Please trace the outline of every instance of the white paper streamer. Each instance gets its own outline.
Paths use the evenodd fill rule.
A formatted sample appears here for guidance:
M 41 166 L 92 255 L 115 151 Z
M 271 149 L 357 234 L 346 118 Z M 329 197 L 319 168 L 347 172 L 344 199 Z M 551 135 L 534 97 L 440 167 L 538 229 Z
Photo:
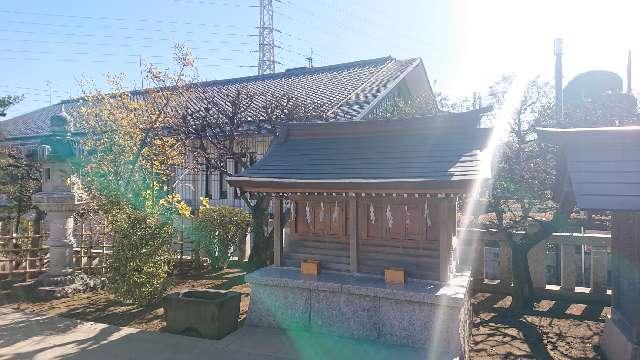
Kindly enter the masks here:
M 393 221 L 393 218 L 392 213 L 390 207 L 390 205 L 387 205 L 386 214 L 386 216 L 389 229 L 390 228 L 392 227 L 394 219 Z
M 372 203 L 371 205 L 370 203 L 369 213 L 369 217 L 372 224 L 375 224 L 375 210 Z

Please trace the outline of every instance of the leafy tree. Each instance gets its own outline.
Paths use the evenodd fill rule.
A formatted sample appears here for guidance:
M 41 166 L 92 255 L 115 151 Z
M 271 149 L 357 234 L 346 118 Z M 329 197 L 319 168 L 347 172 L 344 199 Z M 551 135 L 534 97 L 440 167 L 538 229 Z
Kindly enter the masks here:
M 41 188 L 39 164 L 31 157 L 27 154 L 25 149 L 7 144 L 0 144 L 0 192 L 5 198 L 7 204 L 0 209 L 0 217 L 4 220 L 15 220 L 15 225 L 14 232 L 19 234 L 20 228 L 20 221 L 21 217 L 33 209 L 38 209 L 31 203 L 31 196 Z
M 194 218 L 194 239 L 199 245 L 205 251 L 210 262 L 210 266 L 215 270 L 222 270 L 228 265 L 231 255 L 232 249 L 237 249 L 240 242 L 244 240 L 251 223 L 251 216 L 245 211 L 241 209 L 225 206 L 209 206 L 208 200 L 204 198 L 197 217 Z
M 0 117 L 2 117 L 6 116 L 6 110 L 10 107 L 18 103 L 23 100 L 23 96 L 7 95 L 9 96 L 6 96 L 0 97 Z
M 107 93 L 90 89 L 77 110 L 79 126 L 85 131 L 81 142 L 84 156 L 77 166 L 83 180 L 83 187 L 104 217 L 114 237 L 113 252 L 107 263 L 107 289 L 122 300 L 143 304 L 153 301 L 161 295 L 166 287 L 172 257 L 171 244 L 175 234 L 172 222 L 176 215 L 189 216 L 190 210 L 173 191 L 170 181 L 175 166 L 181 165 L 184 158 L 184 148 L 176 136 L 169 136 L 167 130 L 176 115 L 175 110 L 183 106 L 181 97 L 175 92 L 170 91 L 171 87 L 183 86 L 188 80 L 189 69 L 193 62 L 188 50 L 178 47 L 175 52 L 178 69 L 174 72 L 163 72 L 150 65 L 147 71 L 147 77 L 156 87 L 135 92 L 125 91 L 124 78 L 110 77 L 111 92 Z
M 502 120 L 496 117 L 496 121 L 509 121 L 509 131 L 502 145 L 496 152 L 497 156 L 493 161 L 493 177 L 489 191 L 490 198 L 488 207 L 495 215 L 494 227 L 505 235 L 512 252 L 512 265 L 514 290 L 513 303 L 514 308 L 524 308 L 533 304 L 534 295 L 532 282 L 529 270 L 527 255 L 532 248 L 565 225 L 572 208 L 566 204 L 556 204 L 553 200 L 552 190 L 556 182 L 556 170 L 554 148 L 536 141 L 536 128 L 553 126 L 557 123 L 553 113 L 554 98 L 551 86 L 547 83 L 535 79 L 528 82 L 508 119 Z M 510 89 L 510 78 L 506 77 L 492 88 L 497 90 L 490 94 L 498 105 L 504 104 L 504 97 Z

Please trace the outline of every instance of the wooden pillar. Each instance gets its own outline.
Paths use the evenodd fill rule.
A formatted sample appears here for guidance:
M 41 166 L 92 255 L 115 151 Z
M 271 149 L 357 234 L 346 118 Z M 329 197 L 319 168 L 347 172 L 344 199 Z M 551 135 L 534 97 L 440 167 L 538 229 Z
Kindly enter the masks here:
M 575 290 L 577 274 L 576 263 L 575 244 L 565 244 L 561 243 L 560 247 L 561 255 L 561 290 L 569 292 L 574 292 Z
M 436 221 L 438 222 L 437 227 L 439 233 L 440 259 L 440 281 L 445 282 L 449 280 L 449 269 L 452 256 L 451 250 L 452 248 L 452 234 L 450 230 L 450 217 L 455 216 L 455 212 L 451 215 L 449 203 L 450 199 L 445 198 L 440 200 L 439 198 L 437 210 L 438 208 Z
M 282 252 L 282 228 L 281 224 L 282 208 L 282 199 L 275 196 L 273 205 L 274 213 L 274 221 L 273 225 L 274 237 L 274 266 L 281 266 Z
M 593 247 L 591 253 L 591 292 L 595 294 L 604 294 L 606 289 L 607 273 L 607 248 L 599 248 Z
M 351 272 L 358 272 L 358 263 L 357 244 L 358 232 L 357 221 L 358 217 L 357 210 L 357 203 L 355 197 L 350 197 L 348 201 L 347 222 L 348 220 L 348 232 L 349 240 L 350 268 Z

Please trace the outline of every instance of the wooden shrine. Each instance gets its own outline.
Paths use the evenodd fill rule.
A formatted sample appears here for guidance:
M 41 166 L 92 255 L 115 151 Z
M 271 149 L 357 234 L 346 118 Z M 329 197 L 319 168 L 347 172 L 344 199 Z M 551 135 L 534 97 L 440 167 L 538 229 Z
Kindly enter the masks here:
M 455 273 L 452 266 L 456 231 L 456 202 L 481 177 L 480 158 L 491 130 L 478 128 L 480 110 L 468 113 L 388 121 L 291 124 L 276 138 L 263 158 L 242 174 L 228 179 L 229 184 L 248 192 L 269 193 L 274 197 L 274 265 L 248 274 L 245 279 L 251 284 L 252 294 L 247 323 L 251 325 L 306 330 L 355 338 L 372 339 L 387 343 L 429 347 L 436 353 L 460 356 L 466 354 L 471 321 L 471 307 L 468 288 L 470 278 L 468 273 Z
M 478 112 L 445 116 L 402 120 L 319 124 L 291 124 L 276 140 L 264 158 L 244 173 L 228 180 L 231 185 L 252 192 L 274 193 L 275 228 L 274 265 L 296 267 L 305 259 L 319 260 L 323 270 L 383 275 L 385 266 L 404 268 L 410 278 L 446 281 L 451 263 L 452 244 L 456 233 L 456 203 L 459 195 L 467 192 L 479 175 L 479 158 L 490 130 L 477 128 Z M 280 225 L 283 207 L 289 208 L 287 239 L 283 245 Z
M 620 127 L 614 128 L 556 129 L 539 129 L 539 136 L 543 141 L 560 146 L 561 154 L 560 174 L 561 182 L 556 194 L 557 201 L 574 202 L 580 210 L 604 210 L 611 211 L 612 217 L 611 229 L 612 233 L 611 250 L 613 300 L 611 318 L 607 320 L 604 333 L 601 339 L 601 347 L 608 359 L 640 360 L 640 127 Z

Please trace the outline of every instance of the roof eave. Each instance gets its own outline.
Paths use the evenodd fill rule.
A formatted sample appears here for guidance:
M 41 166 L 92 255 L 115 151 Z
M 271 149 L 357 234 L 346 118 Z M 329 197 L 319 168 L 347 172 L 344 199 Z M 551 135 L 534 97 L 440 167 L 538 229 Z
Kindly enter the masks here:
M 374 193 L 413 193 L 417 194 L 438 193 L 468 193 L 476 179 L 459 179 L 445 180 L 423 179 L 343 179 L 303 180 L 297 179 L 263 178 L 237 176 L 228 178 L 227 181 L 232 187 L 236 187 L 248 192 L 282 193 L 299 192 Z

